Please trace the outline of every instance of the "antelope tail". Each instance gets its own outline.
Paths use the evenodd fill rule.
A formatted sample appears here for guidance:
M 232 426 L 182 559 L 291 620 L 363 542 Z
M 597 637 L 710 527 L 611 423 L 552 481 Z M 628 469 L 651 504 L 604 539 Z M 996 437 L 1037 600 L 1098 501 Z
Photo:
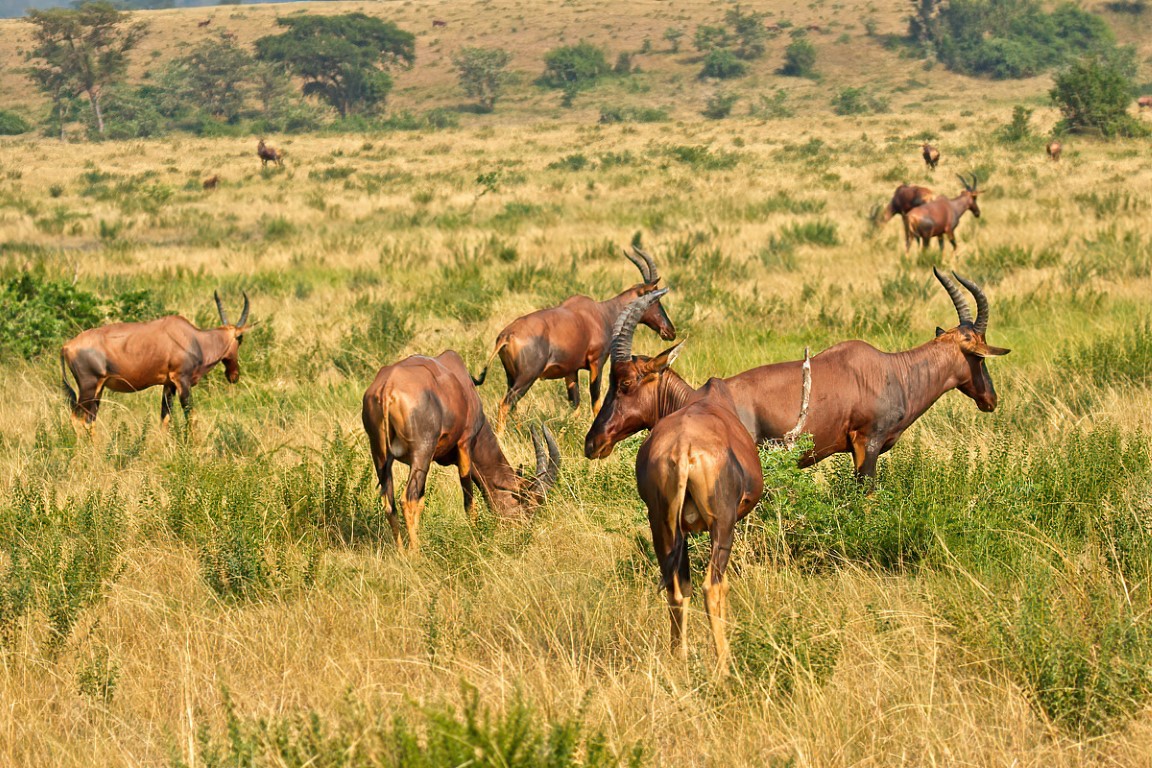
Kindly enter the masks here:
M 76 393 L 71 387 L 68 382 L 67 375 L 67 366 L 63 350 L 60 357 L 61 373 L 62 378 L 61 383 L 62 387 L 70 405 L 74 410 L 78 402 Z
M 793 445 L 802 433 L 807 419 L 810 400 L 812 379 L 811 374 L 811 360 L 809 350 L 806 346 L 804 361 L 802 367 L 802 393 L 800 413 L 796 425 L 784 435 L 785 444 L 789 447 Z
M 470 376 L 475 386 L 480 386 L 484 384 L 488 370 L 491 365 L 493 360 L 500 351 L 506 345 L 507 341 L 505 338 L 498 338 L 497 342 L 479 375 L 480 376 Z

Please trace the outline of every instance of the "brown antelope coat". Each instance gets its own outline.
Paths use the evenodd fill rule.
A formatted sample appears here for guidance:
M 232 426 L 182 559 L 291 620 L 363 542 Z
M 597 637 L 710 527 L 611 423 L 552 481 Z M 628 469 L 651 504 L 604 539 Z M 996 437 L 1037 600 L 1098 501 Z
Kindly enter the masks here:
M 412 356 L 381 369 L 363 397 L 362 420 L 369 442 L 384 504 L 396 544 L 400 547 L 401 537 L 393 487 L 392 466 L 395 460 L 411 467 L 405 491 L 403 508 L 410 552 L 418 549 L 418 532 L 430 463 L 458 467 L 466 512 L 473 514 L 473 483 L 477 484 L 489 507 L 501 517 L 523 516 L 541 502 L 558 477 L 560 456 L 552 434 L 544 427 L 543 438 L 533 429 L 532 434 L 537 460 L 536 474 L 528 477 L 513 469 L 505 457 L 483 411 L 478 393 L 460 356 L 451 349 L 436 357 Z
M 636 247 L 635 254 L 625 254 L 639 269 L 643 278 L 642 282 L 607 300 L 598 302 L 586 296 L 574 296 L 564 301 L 561 306 L 539 310 L 514 320 L 499 333 L 492 352 L 482 372 L 472 380 L 478 386 L 483 384 L 493 359 L 498 355 L 505 371 L 508 389 L 501 402 L 496 431 L 501 432 L 507 416 L 536 381 L 542 379 L 565 379 L 569 402 L 574 408 L 579 404 L 578 371 L 588 370 L 593 411 L 597 412 L 602 404 L 601 387 L 604 364 L 607 359 L 614 325 L 621 314 L 634 299 L 657 291 L 660 278 L 655 265 L 648 254 Z M 639 320 L 668 340 L 675 339 L 675 328 L 660 302 L 656 301 L 647 308 Z
M 814 448 L 801 458 L 801 466 L 810 466 L 836 453 L 851 452 L 858 479 L 874 476 L 878 457 L 889 450 L 909 427 L 946 392 L 957 389 L 974 400 L 980 411 L 993 412 L 998 401 L 984 358 L 1008 354 L 1009 350 L 988 346 L 985 338 L 989 314 L 989 302 L 978 285 L 956 276 L 976 299 L 977 315 L 974 321 L 966 299 L 951 278 L 934 269 L 935 276 L 947 290 L 959 316 L 959 325 L 947 331 L 938 328 L 936 338 L 911 350 L 887 354 L 859 340 L 840 343 L 811 358 L 811 411 L 803 429 L 812 436 Z M 624 315 L 614 344 L 607 398 L 586 436 L 585 455 L 592 460 L 609 456 L 615 444 L 685 406 L 696 397 L 696 391 L 670 368 L 679 347 L 674 347 L 653 358 L 631 355 L 631 332 L 645 296 Z M 802 361 L 766 365 L 723 380 L 732 399 L 735 415 L 757 443 L 784 437 L 795 422 L 802 402 Z
M 911 236 L 908 229 L 907 215 L 911 210 L 936 198 L 936 194 L 929 188 L 915 185 L 901 184 L 896 189 L 888 204 L 883 208 L 877 208 L 874 214 L 874 222 L 879 226 L 886 224 L 896 215 L 900 216 L 905 237 L 906 251 L 909 247 Z
M 927 167 L 931 170 L 935 170 L 940 158 L 940 154 L 937 148 L 927 143 L 923 143 L 921 148 L 922 150 L 922 155 Z
M 222 325 L 214 329 L 198 329 L 181 316 L 170 316 L 144 323 L 118 323 L 82 332 L 64 344 L 61 351 L 62 386 L 71 406 L 73 418 L 90 426 L 96 419 L 103 391 L 134 392 L 155 386 L 162 386 L 161 423 L 166 426 L 169 422 L 173 395 L 178 395 L 187 417 L 191 411 L 191 388 L 218 363 L 223 363 L 228 381 L 236 384 L 240 375 L 238 352 L 248 326 L 249 302 L 245 293 L 243 309 L 238 324 L 229 323 L 217 293 L 215 299 Z M 73 391 L 66 378 L 69 370 L 77 383 L 77 391 Z
M 269 162 L 273 162 L 278 166 L 283 167 L 283 153 L 281 150 L 266 144 L 265 139 L 260 139 L 258 143 L 257 153 L 262 163 L 262 167 L 266 167 Z
M 944 250 L 944 241 L 947 237 L 955 252 L 957 247 L 955 231 L 964 213 L 971 210 L 973 217 L 979 218 L 981 214 L 977 199 L 979 194 L 977 178 L 973 176 L 971 183 L 960 177 L 965 189 L 956 197 L 951 199 L 941 196 L 911 210 L 906 217 L 906 228 L 910 236 L 919 239 L 922 248 L 927 247 L 933 238 L 938 238 L 941 252 Z M 906 251 L 910 246 L 910 237 L 906 242 Z
M 1054 161 L 1059 161 L 1062 151 L 1062 146 L 1060 142 L 1053 140 L 1046 145 L 1046 152 L 1049 158 Z

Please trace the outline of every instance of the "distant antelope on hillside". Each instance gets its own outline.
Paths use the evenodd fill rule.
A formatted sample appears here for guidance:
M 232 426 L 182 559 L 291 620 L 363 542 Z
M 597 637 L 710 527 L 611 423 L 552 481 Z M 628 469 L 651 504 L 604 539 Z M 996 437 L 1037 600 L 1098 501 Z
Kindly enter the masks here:
M 1062 151 L 1062 146 L 1060 142 L 1052 139 L 1046 146 L 1046 152 L 1049 158 L 1054 161 L 1059 161 Z
M 921 146 L 923 159 L 930 170 L 935 170 L 940 158 L 939 150 L 935 147 L 926 142 Z

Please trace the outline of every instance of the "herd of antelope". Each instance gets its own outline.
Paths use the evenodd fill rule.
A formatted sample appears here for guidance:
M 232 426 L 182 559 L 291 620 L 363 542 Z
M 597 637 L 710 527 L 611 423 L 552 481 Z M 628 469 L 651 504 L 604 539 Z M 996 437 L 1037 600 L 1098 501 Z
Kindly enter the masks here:
M 806 468 L 836 453 L 850 453 L 858 480 L 866 482 L 876 474 L 878 458 L 945 393 L 958 389 L 986 413 L 996 409 L 997 397 L 985 360 L 1010 352 L 987 344 L 990 304 L 981 287 L 963 277 L 933 269 L 957 312 L 958 324 L 913 349 L 889 354 L 861 341 L 844 341 L 803 360 L 772 363 L 693 387 L 671 368 L 683 345 L 682 340 L 654 357 L 633 354 L 633 337 L 641 324 L 668 341 L 678 334 L 662 300 L 668 293 L 652 255 L 636 245 L 624 254 L 640 272 L 641 281 L 602 301 L 579 295 L 514 320 L 501 331 L 481 372 L 473 378 L 459 354 L 450 349 L 433 358 L 417 354 L 381 368 L 363 396 L 361 416 L 386 514 L 396 546 L 415 554 L 431 463 L 457 467 L 466 513 L 474 517 L 476 486 L 494 514 L 505 519 L 524 518 L 543 502 L 560 477 L 561 452 L 548 427 L 529 427 L 537 464 L 532 472 L 514 468 L 499 445 L 505 423 L 525 393 L 540 379 L 564 379 L 570 406 L 579 407 L 578 371 L 589 371 L 592 420 L 583 444 L 588 460 L 607 458 L 622 439 L 648 429 L 635 463 L 636 488 L 645 505 L 670 613 L 673 652 L 687 653 L 684 623 L 692 588 L 686 535 L 707 532 L 712 545 L 702 589 L 721 675 L 728 671 L 726 572 L 736 524 L 752 510 L 765 490 L 757 447 L 792 443 L 802 432 L 811 436 L 811 447 L 798 460 Z M 91 431 L 104 389 L 128 393 L 161 385 L 161 424 L 167 427 L 176 395 L 191 426 L 193 386 L 221 362 L 229 383 L 240 379 L 239 350 L 248 329 L 250 304 L 246 293 L 237 323 L 231 323 L 218 293 L 214 295 L 221 326 L 202 330 L 178 315 L 141 323 L 119 323 L 84 331 L 64 344 L 60 354 L 62 382 L 75 422 Z M 980 216 L 975 174 L 955 199 L 937 195 L 926 187 L 902 184 L 885 207 L 872 211 L 877 225 L 901 216 L 907 249 L 915 236 L 925 247 L 932 238 L 955 240 L 955 228 L 965 211 Z M 478 390 L 498 356 L 508 383 L 493 427 L 488 421 Z M 401 530 L 392 473 L 396 461 L 410 467 L 400 508 L 406 531 Z M 279 162 L 282 154 L 260 141 L 260 160 Z M 924 161 L 934 168 L 940 152 L 924 144 Z M 974 317 L 965 290 L 975 301 Z

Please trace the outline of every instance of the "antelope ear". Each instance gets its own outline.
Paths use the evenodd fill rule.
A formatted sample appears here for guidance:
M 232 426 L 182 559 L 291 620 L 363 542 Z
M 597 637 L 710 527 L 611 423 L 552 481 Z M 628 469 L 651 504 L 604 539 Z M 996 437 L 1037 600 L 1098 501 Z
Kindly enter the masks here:
M 984 345 L 984 348 L 979 353 L 981 357 L 991 357 L 1004 356 L 1010 353 L 1011 349 L 995 347 Z
M 935 332 L 935 336 L 938 337 L 945 334 L 946 332 L 945 330 L 939 327 L 936 327 Z
M 687 340 L 686 338 L 675 345 L 662 352 L 650 361 L 650 370 L 654 372 L 664 370 L 671 366 L 680 353 L 681 348 Z

